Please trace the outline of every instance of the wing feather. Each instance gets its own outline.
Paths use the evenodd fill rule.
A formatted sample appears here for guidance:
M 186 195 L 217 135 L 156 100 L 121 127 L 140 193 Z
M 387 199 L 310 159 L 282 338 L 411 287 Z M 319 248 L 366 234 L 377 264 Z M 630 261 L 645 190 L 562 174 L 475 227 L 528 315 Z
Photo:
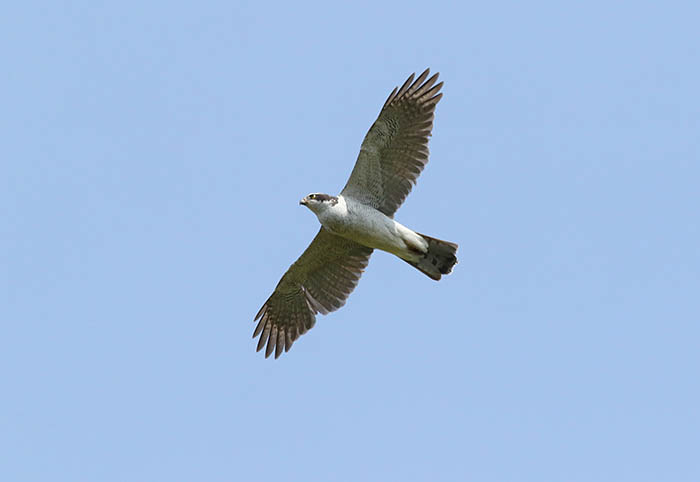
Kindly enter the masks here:
M 274 352 L 276 358 L 289 349 L 298 337 L 313 327 L 316 313 L 325 314 L 342 307 L 357 284 L 362 273 L 366 267 L 373 250 L 367 247 L 330 233 L 322 227 L 319 232 L 306 250 L 282 277 L 275 290 L 259 311 L 254 320 L 258 322 L 253 334 L 253 338 L 260 336 L 257 346 L 257 352 L 265 347 L 265 356 L 268 357 Z
M 355 199 L 379 210 L 389 216 L 393 216 L 411 190 L 428 161 L 428 138 L 431 136 L 435 107 L 443 95 L 439 92 L 443 85 L 442 81 L 436 84 L 439 73 L 427 78 L 430 71 L 427 69 L 414 80 L 415 74 L 411 75 L 401 87 L 393 90 L 387 99 L 377 119 L 365 137 L 355 166 L 346 185 L 341 194 Z

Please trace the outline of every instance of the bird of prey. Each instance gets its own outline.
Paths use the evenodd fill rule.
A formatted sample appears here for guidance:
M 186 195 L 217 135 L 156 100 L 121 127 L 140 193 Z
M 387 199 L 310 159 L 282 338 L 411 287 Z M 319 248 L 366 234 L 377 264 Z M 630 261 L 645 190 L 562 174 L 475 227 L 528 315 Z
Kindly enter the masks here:
M 277 359 L 283 351 L 288 351 L 297 338 L 314 326 L 316 313 L 326 314 L 341 308 L 357 284 L 375 248 L 396 255 L 434 280 L 440 280 L 441 275 L 450 273 L 456 262 L 457 244 L 433 238 L 411 230 L 394 220 L 393 216 L 408 194 L 428 161 L 428 139 L 431 134 L 435 108 L 442 96 L 439 92 L 443 83 L 436 83 L 439 73 L 428 78 L 429 68 L 414 80 L 415 74 L 411 75 L 400 88 L 394 88 L 362 143 L 357 161 L 346 185 L 338 196 L 315 193 L 306 196 L 299 202 L 315 213 L 322 226 L 311 244 L 283 276 L 272 294 L 253 319 L 258 322 L 252 337 L 260 336 L 257 351 L 266 346 L 265 358 L 274 352 Z

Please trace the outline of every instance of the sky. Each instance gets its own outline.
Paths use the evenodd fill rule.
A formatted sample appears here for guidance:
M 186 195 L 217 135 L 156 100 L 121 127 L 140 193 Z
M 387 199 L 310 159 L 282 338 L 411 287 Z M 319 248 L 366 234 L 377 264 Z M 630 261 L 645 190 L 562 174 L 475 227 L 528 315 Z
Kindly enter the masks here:
M 0 106 L 0 424 L 0 480 L 11 481 L 482 481 L 700 481 L 700 139 L 698 2 L 171 2 L 116 2 L 13 2 L 0 15 Z M 309 192 L 339 193 L 353 167 L 361 141 L 392 88 L 426 67 L 442 74 L 444 96 L 437 108 L 429 163 L 395 219 L 421 233 L 459 243 L 459 265 L 438 283 L 391 255 L 377 251 L 345 308 L 323 317 L 277 361 L 255 352 L 253 316 L 319 229 L 316 217 L 297 202 Z

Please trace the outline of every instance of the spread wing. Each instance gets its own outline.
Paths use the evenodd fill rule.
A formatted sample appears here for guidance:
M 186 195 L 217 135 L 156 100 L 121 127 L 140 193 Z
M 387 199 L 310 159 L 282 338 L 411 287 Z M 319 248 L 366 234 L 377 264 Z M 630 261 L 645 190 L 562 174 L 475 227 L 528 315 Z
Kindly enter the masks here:
M 259 311 L 254 320 L 260 320 L 253 333 L 253 338 L 261 334 L 257 347 L 258 352 L 267 343 L 265 355 L 267 357 L 275 350 L 275 358 L 279 357 L 283 350 L 288 351 L 295 340 L 314 325 L 316 313 L 326 314 L 343 306 L 346 300 L 357 284 L 362 273 L 366 267 L 373 250 L 350 240 L 334 235 L 322 227 L 310 245 L 282 277 L 275 290 Z
M 357 161 L 348 181 L 341 194 L 355 199 L 365 204 L 370 205 L 391 217 L 403 202 L 428 161 L 428 139 L 431 134 L 435 107 L 442 96 L 440 92 L 443 82 L 434 85 L 439 74 L 435 74 L 426 81 L 430 69 L 426 69 L 414 82 L 414 73 L 408 78 L 401 88 L 393 90 L 386 101 L 378 117 L 366 135 L 361 147 Z

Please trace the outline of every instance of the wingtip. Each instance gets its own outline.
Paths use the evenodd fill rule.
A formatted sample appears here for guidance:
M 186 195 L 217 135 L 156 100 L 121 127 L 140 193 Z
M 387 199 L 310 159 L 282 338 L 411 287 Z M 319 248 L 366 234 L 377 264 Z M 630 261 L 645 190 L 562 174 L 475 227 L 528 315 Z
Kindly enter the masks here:
M 261 318 L 261 317 L 264 313 L 267 307 L 267 301 L 260 309 L 255 316 L 253 320 L 254 322 Z

